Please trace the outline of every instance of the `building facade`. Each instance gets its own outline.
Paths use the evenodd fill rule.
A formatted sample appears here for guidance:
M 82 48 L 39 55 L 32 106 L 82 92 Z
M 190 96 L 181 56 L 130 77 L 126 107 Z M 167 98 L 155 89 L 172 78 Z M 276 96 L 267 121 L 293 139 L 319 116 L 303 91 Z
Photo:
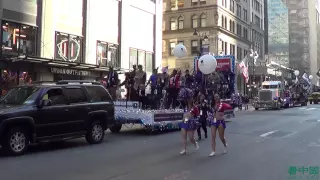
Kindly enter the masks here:
M 250 1 L 220 0 L 222 1 L 214 0 L 165 0 L 163 3 L 164 7 L 163 26 L 163 60 L 162 62 L 163 66 L 169 66 L 170 69 L 176 68 L 187 69 L 193 69 L 193 61 L 194 57 L 199 55 L 199 53 L 206 54 L 204 53 L 231 55 L 235 55 L 238 61 L 242 60 L 249 51 L 251 47 L 251 42 L 250 25 L 251 21 L 250 10 Z M 184 44 L 188 51 L 188 56 L 177 60 L 173 55 L 172 50 L 179 43 Z M 198 35 L 193 35 L 196 30 Z M 205 43 L 204 37 L 208 37 Z
M 317 15 L 316 4 L 317 4 L 315 0 L 308 0 L 302 1 L 286 0 L 286 3 L 289 10 L 289 44 L 290 48 L 289 53 L 289 63 L 291 68 L 299 70 L 301 73 L 305 72 L 312 75 L 316 77 L 316 73 L 319 67 L 318 61 L 317 48 L 318 50 L 317 41 L 317 25 L 316 21 Z M 313 81 L 317 80 L 314 77 Z
M 264 61 L 265 48 L 264 43 L 264 2 L 261 0 L 241 0 L 243 1 L 232 0 L 164 0 L 163 5 L 163 43 L 162 66 L 169 66 L 169 69 L 179 68 L 183 70 L 188 69 L 194 70 L 193 60 L 195 56 L 199 56 L 199 54 L 204 54 L 209 53 L 217 55 L 234 55 L 238 64 L 252 49 L 258 53 L 259 57 L 258 61 Z M 184 44 L 187 49 L 188 53 L 186 57 L 178 59 L 173 56 L 173 48 L 179 43 Z M 237 86 L 242 93 L 245 89 L 244 80 L 238 75 Z M 261 76 L 250 71 L 251 79 L 255 80 L 255 76 Z M 254 71 L 255 68 L 248 68 Z M 252 61 L 250 66 L 254 66 Z M 264 73 L 261 70 L 260 74 Z
M 0 69 L 7 71 L 11 71 L 17 73 L 28 73 L 32 79 L 39 81 L 48 81 L 66 79 L 89 79 L 96 80 L 104 77 L 110 66 L 118 69 L 129 70 L 133 64 L 142 64 L 148 72 L 161 63 L 161 48 L 162 32 L 159 27 L 162 25 L 162 12 L 155 9 L 162 6 L 162 1 L 146 0 L 141 0 L 135 3 L 129 0 L 74 0 L 70 1 L 58 0 L 4 0 L 0 2 L 0 15 L 2 26 L 1 34 L 2 44 L 0 63 Z M 136 51 L 136 59 L 130 57 L 133 47 Z M 145 22 L 136 26 L 134 22 Z M 145 37 L 138 40 L 137 37 Z M 155 41 L 160 38 L 159 43 Z M 100 12 L 104 12 L 102 17 Z M 107 20 L 103 17 L 109 17 Z
M 268 57 L 276 57 L 271 60 L 273 61 L 284 66 L 289 67 L 289 29 L 288 14 L 288 10 L 285 4 L 280 0 L 268 0 L 268 45 L 267 43 L 268 49 Z
M 260 57 L 260 61 L 264 61 L 265 57 L 264 58 L 265 52 L 265 43 L 264 36 L 265 38 L 264 31 L 265 30 L 264 23 L 265 19 L 264 17 L 267 12 L 263 11 L 265 10 L 264 5 L 264 0 L 251 0 L 250 9 L 250 17 L 251 29 L 251 33 L 252 49 L 258 53 Z

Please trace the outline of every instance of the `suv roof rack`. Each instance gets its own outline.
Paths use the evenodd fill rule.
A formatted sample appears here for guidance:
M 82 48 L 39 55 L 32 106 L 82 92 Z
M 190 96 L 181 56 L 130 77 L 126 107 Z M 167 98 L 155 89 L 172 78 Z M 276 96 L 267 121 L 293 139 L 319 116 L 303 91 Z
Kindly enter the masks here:
M 101 83 L 93 81 L 87 80 L 61 80 L 55 83 L 58 84 L 88 84 L 101 85 Z
M 55 85 L 56 83 L 56 81 L 35 81 L 30 84 L 34 84 L 47 85 Z

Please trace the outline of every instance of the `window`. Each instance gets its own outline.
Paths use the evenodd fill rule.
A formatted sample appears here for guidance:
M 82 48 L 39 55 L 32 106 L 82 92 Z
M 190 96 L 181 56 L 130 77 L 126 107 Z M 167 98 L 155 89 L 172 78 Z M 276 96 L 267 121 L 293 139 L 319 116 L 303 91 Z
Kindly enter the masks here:
M 177 0 L 177 6 L 180 8 L 184 7 L 184 0 Z
M 28 55 L 35 56 L 36 54 L 36 46 L 37 28 L 35 27 L 20 24 L 11 22 L 3 21 L 2 24 L 2 53 L 8 55 Z
M 176 30 L 176 19 L 175 18 L 171 18 L 170 21 L 170 30 Z
M 87 102 L 87 98 L 86 95 L 83 90 L 79 87 L 66 87 L 64 90 L 65 93 L 68 98 L 70 104 L 81 103 Z
M 148 52 L 143 50 L 139 50 L 132 48 L 130 48 L 129 56 L 130 56 L 129 68 L 131 69 L 133 66 L 138 64 L 142 65 L 144 69 L 147 73 L 152 72 L 153 64 L 153 54 L 152 52 Z
M 230 31 L 234 33 L 235 33 L 235 22 L 231 20 L 229 21 Z
M 198 4 L 198 0 L 191 0 L 191 4 L 193 5 L 197 5 Z
M 248 21 L 247 12 L 247 10 L 245 9 L 243 9 L 244 21 Z
M 231 44 L 230 45 L 230 55 L 235 55 L 235 45 Z
M 249 51 L 248 50 L 244 50 L 244 57 L 246 57 Z
M 242 28 L 240 24 L 237 24 L 237 35 L 241 36 L 242 34 L 242 30 L 241 32 Z
M 222 14 L 221 19 L 221 27 L 224 27 L 224 21 L 225 23 L 224 19 L 224 16 Z
M 170 49 L 169 55 L 173 56 L 174 55 L 173 52 L 174 47 L 175 49 L 176 43 L 175 42 L 171 42 L 170 45 L 169 49 Z
M 97 56 L 96 61 L 97 59 L 97 65 L 102 66 L 106 66 L 121 67 L 121 65 L 119 59 L 119 50 L 118 45 L 101 41 L 97 41 Z
M 238 3 L 237 5 L 237 15 L 240 19 L 241 17 L 241 7 Z
M 234 13 L 234 4 L 235 4 L 234 0 L 231 0 L 230 3 L 230 11 Z
M 191 51 L 192 55 L 197 55 L 199 53 L 198 46 L 198 41 L 196 40 L 192 40 L 191 43 Z
M 145 70 L 147 74 L 151 74 L 153 70 L 152 71 L 153 65 L 153 53 L 149 52 L 146 52 L 146 63 Z
M 4 102 L 8 105 L 15 105 L 32 104 L 37 98 L 38 93 L 39 95 L 39 88 L 35 87 L 30 87 L 27 86 L 23 87 L 15 87 L 9 90 L 9 92 L 4 96 L 3 101 Z
M 171 9 L 176 9 L 177 5 L 176 0 L 171 0 Z
M 243 28 L 243 37 L 248 40 L 248 29 L 244 27 Z
M 56 37 L 55 58 L 59 60 L 74 62 L 82 62 L 82 39 L 81 37 L 63 33 L 59 32 L 56 32 Z
M 225 42 L 223 41 L 221 41 L 221 48 L 223 54 L 225 50 Z
M 50 100 L 50 104 L 46 104 L 45 106 L 63 105 L 67 105 L 68 104 L 67 99 L 67 97 L 63 95 L 62 89 L 60 88 L 54 88 L 56 89 L 51 89 L 47 91 L 47 92 L 43 97 L 42 99 L 45 100 Z
M 181 15 L 178 19 L 178 29 L 183 29 L 184 27 L 184 19 Z
M 238 60 L 242 60 L 243 56 L 242 58 L 242 48 L 238 47 L 237 48 L 237 58 Z
M 224 49 L 224 54 L 227 55 L 228 55 L 228 44 L 229 43 L 225 42 Z
M 130 49 L 129 56 L 130 60 L 129 58 L 129 68 L 131 69 L 135 63 L 136 64 L 137 64 L 138 54 L 138 50 L 136 49 Z
M 200 26 L 202 27 L 206 27 L 206 18 L 207 18 L 205 14 L 202 14 L 200 17 Z
M 225 17 L 225 22 L 224 23 L 225 27 L 223 28 L 227 29 L 227 17 Z
M 184 41 L 178 41 L 178 44 L 180 44 L 184 45 Z
M 197 28 L 198 26 L 198 16 L 194 15 L 192 17 L 192 28 Z
M 143 51 L 140 51 L 139 49 L 138 54 L 138 64 L 143 66 L 144 68 L 146 64 L 146 60 L 145 53 L 147 52 Z
M 206 4 L 206 0 L 200 0 L 200 5 L 205 5 Z
M 112 99 L 108 92 L 103 88 L 99 86 L 86 86 L 87 91 L 91 99 L 90 98 L 90 102 L 97 102 L 112 101 Z

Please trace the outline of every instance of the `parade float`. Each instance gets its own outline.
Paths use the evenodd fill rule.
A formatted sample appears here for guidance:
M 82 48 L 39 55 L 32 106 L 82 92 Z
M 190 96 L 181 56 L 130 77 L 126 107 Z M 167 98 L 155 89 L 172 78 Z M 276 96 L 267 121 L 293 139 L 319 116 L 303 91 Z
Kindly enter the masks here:
M 153 110 L 149 109 L 142 109 L 139 101 L 132 101 L 122 100 L 120 101 L 114 101 L 115 109 L 115 117 L 117 124 L 109 129 L 114 133 L 119 132 L 124 125 L 129 128 L 137 124 L 144 128 L 149 132 L 153 132 L 179 129 L 178 125 L 183 119 L 186 109 L 162 109 L 162 108 Z M 221 78 L 219 78 L 230 82 L 218 87 L 224 93 L 226 88 L 234 92 L 235 85 L 234 82 L 234 77 L 228 77 L 224 76 L 234 72 L 235 64 L 233 56 L 215 57 L 211 55 L 205 55 L 200 57 L 197 63 L 198 72 L 201 72 L 204 77 L 206 77 L 210 75 L 217 69 L 220 73 Z M 174 54 L 177 58 L 181 58 L 187 55 L 186 49 L 183 45 L 179 44 L 173 50 Z M 226 112 L 226 118 L 232 117 L 234 111 Z

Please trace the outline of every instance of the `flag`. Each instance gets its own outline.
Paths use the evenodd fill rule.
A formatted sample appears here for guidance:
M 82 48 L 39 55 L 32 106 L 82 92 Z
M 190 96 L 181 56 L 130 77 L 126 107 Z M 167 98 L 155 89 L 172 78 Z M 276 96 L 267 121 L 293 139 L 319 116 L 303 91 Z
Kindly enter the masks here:
M 247 84 L 249 80 L 248 65 L 247 67 L 245 60 L 246 62 L 246 56 L 241 62 L 239 65 L 240 73 L 241 71 L 242 75 L 244 78 L 246 82 Z
M 308 83 L 310 86 L 310 82 L 311 83 L 307 74 L 305 72 L 302 76 L 302 79 L 306 82 L 304 83 Z

